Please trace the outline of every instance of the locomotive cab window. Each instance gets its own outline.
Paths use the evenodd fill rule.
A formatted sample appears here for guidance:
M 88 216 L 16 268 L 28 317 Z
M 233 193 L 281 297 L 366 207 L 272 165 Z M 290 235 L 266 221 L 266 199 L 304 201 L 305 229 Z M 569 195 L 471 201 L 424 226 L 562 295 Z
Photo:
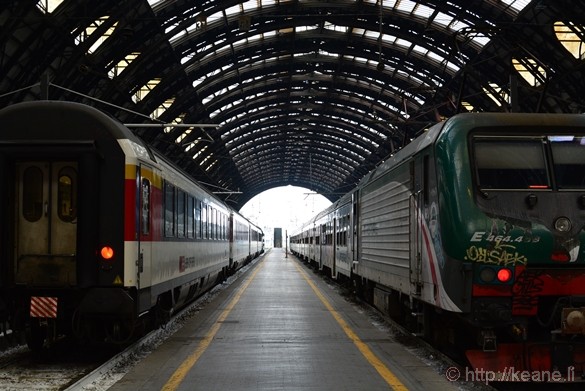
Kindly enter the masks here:
M 474 142 L 474 150 L 478 184 L 481 189 L 550 189 L 550 184 L 546 165 L 544 144 L 541 138 L 506 139 L 482 137 L 475 137 Z
M 585 188 L 585 137 L 569 136 L 549 136 L 548 141 L 551 147 L 553 161 L 554 173 L 557 187 L 561 189 L 580 189 Z

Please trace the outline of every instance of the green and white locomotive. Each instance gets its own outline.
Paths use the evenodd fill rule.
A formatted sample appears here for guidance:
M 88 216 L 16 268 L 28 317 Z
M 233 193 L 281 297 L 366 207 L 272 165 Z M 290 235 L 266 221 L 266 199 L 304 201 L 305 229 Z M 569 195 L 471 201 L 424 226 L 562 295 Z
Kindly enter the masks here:
M 464 335 L 467 358 L 473 367 L 501 372 L 506 366 L 522 370 L 555 370 L 583 374 L 585 362 L 585 247 L 585 143 L 585 114 L 469 113 L 457 115 L 432 127 L 368 174 L 351 193 L 299 229 L 291 239 L 291 249 L 311 262 L 310 254 L 331 254 L 332 260 L 320 260 L 320 264 L 335 264 L 337 253 L 350 254 L 352 268 L 332 267 L 333 276 L 353 279 L 357 287 L 381 310 L 409 319 L 417 332 L 437 341 L 452 341 Z M 336 205 L 352 203 L 351 210 L 339 213 Z M 323 240 L 320 233 L 330 231 L 334 240 Z M 330 246 L 331 252 L 312 248 Z

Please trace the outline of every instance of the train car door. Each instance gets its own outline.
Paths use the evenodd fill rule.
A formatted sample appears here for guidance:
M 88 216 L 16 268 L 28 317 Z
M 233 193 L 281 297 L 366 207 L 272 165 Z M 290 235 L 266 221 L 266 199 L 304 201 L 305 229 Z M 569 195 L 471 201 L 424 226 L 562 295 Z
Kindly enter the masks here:
M 16 258 L 15 283 L 42 286 L 71 286 L 77 283 L 76 259 L 77 255 L 77 232 L 78 166 L 76 161 L 30 161 L 15 163 L 16 175 L 15 203 L 16 221 L 15 235 L 16 245 Z
M 420 295 L 424 284 L 423 271 L 423 257 L 422 253 L 423 247 L 423 236 L 424 210 L 428 192 L 427 180 L 428 170 L 428 155 L 422 156 L 418 155 L 410 163 L 410 175 L 412 194 L 410 204 L 411 249 L 410 250 L 410 280 L 414 294 Z
M 154 184 L 154 172 L 153 168 L 144 164 L 140 164 L 137 177 L 139 178 L 138 185 L 138 228 L 139 232 L 138 236 L 138 262 L 137 279 L 139 288 L 146 288 L 151 286 L 152 278 L 151 271 L 152 249 L 152 238 L 153 232 L 152 223 L 153 219 L 152 212 L 152 208 Z
M 325 255 L 325 248 L 327 244 L 326 224 L 321 224 L 320 227 L 320 233 L 321 239 L 320 237 L 319 256 L 319 265 L 318 270 L 322 270 L 323 268 L 323 262 Z
M 333 279 L 337 278 L 336 268 L 337 260 L 337 255 L 338 251 L 337 246 L 339 245 L 338 234 L 337 236 L 338 231 L 338 227 L 337 226 L 339 219 L 337 218 L 333 218 L 333 222 L 332 251 L 332 257 L 331 276 Z
M 359 239 L 358 235 L 359 207 L 359 191 L 356 190 L 352 196 L 352 211 L 350 219 L 350 226 L 348 234 L 350 237 L 348 241 L 350 245 L 352 267 L 359 262 L 358 251 L 358 247 Z

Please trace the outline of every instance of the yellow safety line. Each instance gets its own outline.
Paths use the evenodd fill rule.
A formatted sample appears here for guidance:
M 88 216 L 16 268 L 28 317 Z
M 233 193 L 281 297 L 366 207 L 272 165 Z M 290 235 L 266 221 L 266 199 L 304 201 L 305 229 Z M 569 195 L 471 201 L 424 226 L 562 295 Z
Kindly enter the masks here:
M 336 320 L 348 337 L 356 346 L 365 358 L 377 371 L 391 388 L 395 390 L 409 390 L 386 366 L 370 349 L 355 333 L 329 302 L 314 283 L 309 278 L 307 275 L 298 264 L 297 262 L 293 262 L 298 270 L 317 296 Z
M 256 275 L 259 271 L 264 263 L 264 260 L 260 265 L 258 265 L 250 277 L 240 288 L 237 293 L 226 307 L 221 313 L 217 320 L 210 330 L 205 336 L 196 349 L 177 369 L 163 387 L 162 391 L 173 391 L 177 389 L 188 373 L 208 347 L 219 330 L 223 321 L 226 319 Z

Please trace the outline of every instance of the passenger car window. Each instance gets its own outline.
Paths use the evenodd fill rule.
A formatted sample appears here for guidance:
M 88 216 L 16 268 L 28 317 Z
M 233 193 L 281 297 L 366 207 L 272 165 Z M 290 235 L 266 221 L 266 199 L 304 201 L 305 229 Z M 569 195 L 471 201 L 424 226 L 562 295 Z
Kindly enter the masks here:
M 141 230 L 143 235 L 148 235 L 150 230 L 150 181 L 144 177 L 142 180 L 142 195 L 141 200 L 142 204 L 141 211 Z
M 27 221 L 32 222 L 38 221 L 42 217 L 43 209 L 43 173 L 41 169 L 32 165 L 31 167 L 26 168 L 23 174 L 23 205 L 22 210 L 23 216 Z
M 172 184 L 165 183 L 165 213 L 164 217 L 165 229 L 165 237 L 171 237 L 175 236 L 175 222 L 174 218 L 175 210 L 175 202 L 176 204 L 175 195 L 175 188 Z
M 73 222 L 77 217 L 77 172 L 71 167 L 64 167 L 59 171 L 58 190 L 58 215 L 61 220 L 67 222 Z

